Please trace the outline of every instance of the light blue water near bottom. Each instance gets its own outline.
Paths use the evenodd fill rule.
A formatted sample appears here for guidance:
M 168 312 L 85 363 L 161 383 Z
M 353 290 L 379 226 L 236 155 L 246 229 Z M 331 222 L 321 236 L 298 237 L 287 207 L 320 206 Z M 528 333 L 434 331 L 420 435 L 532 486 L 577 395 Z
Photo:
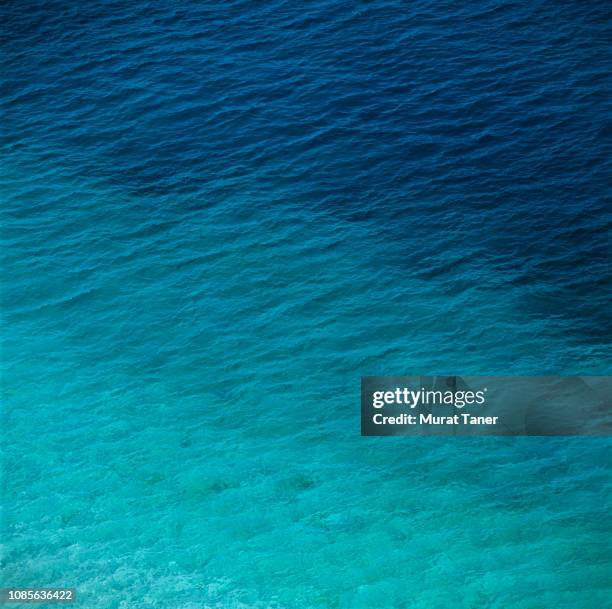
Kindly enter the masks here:
M 606 348 L 581 343 L 558 329 L 562 320 L 526 312 L 520 288 L 508 287 L 490 269 L 461 268 L 462 255 L 451 242 L 438 244 L 438 258 L 423 260 L 425 270 L 447 262 L 453 271 L 421 276 L 405 263 L 405 251 L 419 244 L 369 221 L 349 221 L 330 211 L 306 211 L 277 192 L 260 199 L 206 202 L 202 195 L 136 198 L 101 180 L 74 177 L 49 163 L 46 173 L 32 172 L 33 160 L 24 156 L 9 165 L 2 185 L 8 201 L 3 222 L 4 313 L 3 370 L 3 581 L 6 586 L 76 586 L 82 607 L 92 608 L 450 608 L 602 608 L 610 596 L 610 442 L 604 439 L 528 439 L 360 438 L 359 433 L 359 381 L 361 374 L 446 373 L 481 374 L 606 373 Z

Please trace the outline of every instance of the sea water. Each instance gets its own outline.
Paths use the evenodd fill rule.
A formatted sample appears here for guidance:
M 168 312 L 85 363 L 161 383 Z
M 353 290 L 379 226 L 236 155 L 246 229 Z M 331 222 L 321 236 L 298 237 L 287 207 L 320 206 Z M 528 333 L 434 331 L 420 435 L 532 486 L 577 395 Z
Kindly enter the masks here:
M 611 330 L 609 175 L 609 9 L 604 2 L 331 2 L 215 2 L 134 0 L 127 2 L 5 2 L 0 9 L 2 37 L 2 525 L 4 586 L 75 587 L 80 608 L 344 609 L 600 609 L 610 597 L 610 441 L 590 438 L 362 438 L 359 434 L 360 375 L 439 374 L 610 374 Z

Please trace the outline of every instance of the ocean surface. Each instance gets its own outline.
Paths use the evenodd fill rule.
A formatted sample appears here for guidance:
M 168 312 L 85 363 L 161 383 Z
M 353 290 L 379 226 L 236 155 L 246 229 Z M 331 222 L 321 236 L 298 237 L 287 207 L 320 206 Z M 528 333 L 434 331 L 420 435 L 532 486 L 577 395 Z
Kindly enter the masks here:
M 587 438 L 362 438 L 359 429 L 359 376 L 381 374 L 610 374 L 612 357 L 611 202 L 611 8 L 605 1 L 339 2 L 141 0 L 99 2 L 5 1 L 0 5 L 2 314 L 2 586 L 76 586 L 79 608 L 100 609 L 604 609 L 612 594 L 611 440 Z

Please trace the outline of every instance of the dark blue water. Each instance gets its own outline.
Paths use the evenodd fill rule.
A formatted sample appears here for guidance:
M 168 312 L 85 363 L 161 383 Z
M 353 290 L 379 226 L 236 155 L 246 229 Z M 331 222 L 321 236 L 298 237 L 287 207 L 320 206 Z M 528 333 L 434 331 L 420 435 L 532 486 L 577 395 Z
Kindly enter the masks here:
M 399 440 L 359 438 L 359 381 L 361 374 L 609 374 L 612 355 L 610 9 L 606 2 L 266 2 L 134 2 L 4 2 L 0 8 L 1 56 L 3 399 L 3 583 L 24 586 L 75 586 L 86 608 L 327 608 L 350 609 L 602 608 L 610 591 L 610 442 L 604 439 Z

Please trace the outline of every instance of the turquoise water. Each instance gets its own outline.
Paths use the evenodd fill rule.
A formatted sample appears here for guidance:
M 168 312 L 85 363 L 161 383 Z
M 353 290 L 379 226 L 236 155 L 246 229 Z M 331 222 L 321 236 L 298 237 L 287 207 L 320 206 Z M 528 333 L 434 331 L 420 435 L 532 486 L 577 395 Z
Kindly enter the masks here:
M 482 2 L 466 9 L 375 2 L 355 9 L 319 1 L 300 11 L 284 3 L 199 6 L 182 0 L 172 7 L 146 2 L 86 7 L 7 4 L 2 10 L 11 30 L 2 44 L 7 66 L 3 91 L 2 254 L 3 586 L 75 586 L 81 608 L 367 609 L 603 608 L 610 597 L 610 441 L 602 438 L 362 438 L 359 434 L 359 380 L 365 374 L 607 374 L 610 368 L 609 162 L 605 147 L 607 22 L 603 5 L 554 7 Z

